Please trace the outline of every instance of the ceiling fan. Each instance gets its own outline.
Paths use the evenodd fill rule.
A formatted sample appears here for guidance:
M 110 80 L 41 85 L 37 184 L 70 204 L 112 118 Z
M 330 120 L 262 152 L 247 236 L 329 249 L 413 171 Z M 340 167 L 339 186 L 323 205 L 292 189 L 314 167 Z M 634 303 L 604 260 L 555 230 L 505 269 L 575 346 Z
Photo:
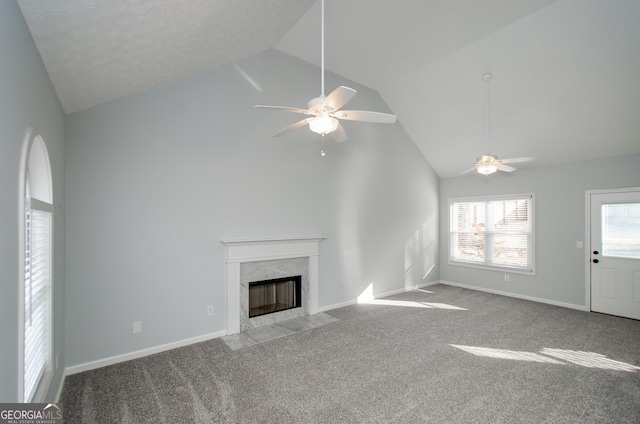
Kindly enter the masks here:
M 283 129 L 273 136 L 279 137 L 308 124 L 310 130 L 323 136 L 329 134 L 336 142 L 343 142 L 347 140 L 347 135 L 339 120 L 346 120 L 379 123 L 394 123 L 398 117 L 394 115 L 380 112 L 349 110 L 339 110 L 345 105 L 356 95 L 357 91 L 345 86 L 341 86 L 332 91 L 329 95 L 325 97 L 324 82 L 324 0 L 321 1 L 321 96 L 311 99 L 307 104 L 307 109 L 279 106 L 257 105 L 253 108 L 262 108 L 302 114 L 309 116 Z
M 485 82 L 485 154 L 477 158 L 474 166 L 473 167 L 462 172 L 459 174 L 464 174 L 475 170 L 480 174 L 487 176 L 496 172 L 497 171 L 512 172 L 516 170 L 516 168 L 506 164 L 532 161 L 536 159 L 535 157 L 522 157 L 516 158 L 500 159 L 496 156 L 488 153 L 488 90 L 489 82 L 492 78 L 492 74 L 487 73 L 483 75 L 483 79 Z

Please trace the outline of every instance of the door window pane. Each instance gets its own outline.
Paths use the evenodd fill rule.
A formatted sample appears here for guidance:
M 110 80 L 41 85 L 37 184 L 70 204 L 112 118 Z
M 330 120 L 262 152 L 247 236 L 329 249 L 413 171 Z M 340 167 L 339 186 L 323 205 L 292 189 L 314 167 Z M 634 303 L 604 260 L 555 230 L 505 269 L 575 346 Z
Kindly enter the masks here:
M 624 204 L 602 204 L 602 256 L 630 258 L 640 259 L 640 203 L 628 203 Z

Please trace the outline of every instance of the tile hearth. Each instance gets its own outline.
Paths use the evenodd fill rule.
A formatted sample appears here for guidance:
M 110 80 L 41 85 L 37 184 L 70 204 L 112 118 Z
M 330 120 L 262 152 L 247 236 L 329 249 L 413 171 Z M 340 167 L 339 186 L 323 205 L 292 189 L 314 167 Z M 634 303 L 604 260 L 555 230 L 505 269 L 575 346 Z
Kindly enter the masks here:
M 239 333 L 223 336 L 222 339 L 227 345 L 233 351 L 289 335 L 321 326 L 338 321 L 338 319 L 325 313 L 318 313 L 313 315 L 300 317 L 247 330 Z

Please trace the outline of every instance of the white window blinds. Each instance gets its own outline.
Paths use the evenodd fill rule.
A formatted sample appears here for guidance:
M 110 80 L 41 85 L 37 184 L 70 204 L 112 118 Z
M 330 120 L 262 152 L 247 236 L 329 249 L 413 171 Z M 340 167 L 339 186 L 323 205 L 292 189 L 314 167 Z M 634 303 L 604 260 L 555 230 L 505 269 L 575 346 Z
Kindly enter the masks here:
M 450 247 L 449 262 L 454 264 L 494 268 L 503 268 L 510 271 L 531 274 L 535 273 L 534 260 L 534 194 L 522 195 L 450 200 Z
M 32 401 L 38 387 L 50 364 L 51 279 L 52 261 L 52 213 L 48 210 L 51 206 L 42 202 L 31 200 L 32 205 L 27 205 L 25 209 L 25 243 L 24 300 L 24 402 Z

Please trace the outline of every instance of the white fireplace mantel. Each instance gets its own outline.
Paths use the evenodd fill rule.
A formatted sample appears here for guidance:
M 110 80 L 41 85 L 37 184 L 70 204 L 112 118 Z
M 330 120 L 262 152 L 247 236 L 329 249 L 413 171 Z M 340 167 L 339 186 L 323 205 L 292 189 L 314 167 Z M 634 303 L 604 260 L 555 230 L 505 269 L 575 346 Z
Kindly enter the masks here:
M 226 245 L 227 251 L 227 334 L 239 333 L 240 329 L 240 263 L 274 260 L 305 257 L 309 257 L 309 268 L 308 276 L 309 280 L 308 307 L 308 314 L 312 315 L 318 313 L 318 267 L 319 243 L 325 237 L 299 237 L 297 238 L 282 238 L 247 240 L 223 240 L 222 243 Z

